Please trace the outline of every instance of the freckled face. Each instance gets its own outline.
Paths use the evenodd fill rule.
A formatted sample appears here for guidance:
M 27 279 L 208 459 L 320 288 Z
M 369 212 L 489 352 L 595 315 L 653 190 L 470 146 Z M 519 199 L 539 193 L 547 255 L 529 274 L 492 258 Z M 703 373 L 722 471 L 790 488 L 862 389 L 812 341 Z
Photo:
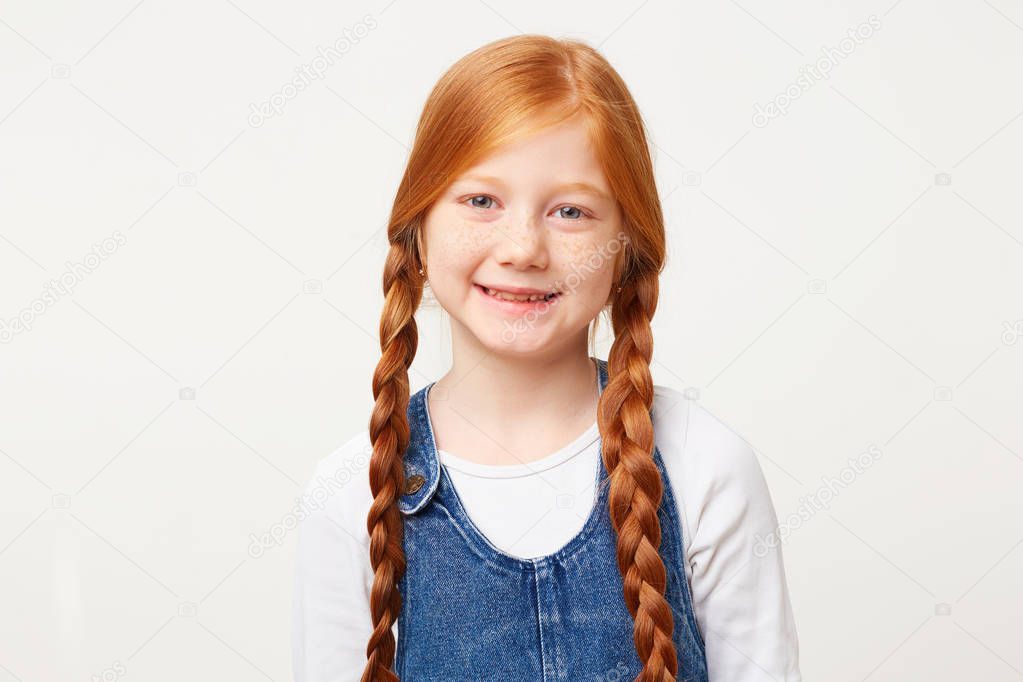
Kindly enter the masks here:
M 622 214 L 593 152 L 583 122 L 577 117 L 505 146 L 458 177 L 431 208 L 425 222 L 427 273 L 432 291 L 456 326 L 468 331 L 489 352 L 519 354 L 546 352 L 566 342 L 578 340 L 609 298 L 615 260 L 621 249 Z M 486 293 L 480 286 L 520 288 L 559 293 L 549 301 L 518 303 L 501 300 Z

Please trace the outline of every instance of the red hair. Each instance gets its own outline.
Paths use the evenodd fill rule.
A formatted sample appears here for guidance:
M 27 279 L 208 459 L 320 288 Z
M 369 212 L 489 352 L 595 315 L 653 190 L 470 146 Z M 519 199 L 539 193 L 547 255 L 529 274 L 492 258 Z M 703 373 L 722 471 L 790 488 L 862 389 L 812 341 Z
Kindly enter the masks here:
M 389 249 L 383 275 L 384 304 L 379 329 L 381 357 L 373 376 L 374 407 L 368 428 L 373 450 L 368 471 L 373 499 L 367 520 L 374 577 L 369 605 L 373 624 L 362 682 L 397 681 L 392 668 L 396 645 L 392 630 L 402 604 L 398 585 L 406 569 L 398 500 L 404 488 L 403 456 L 410 440 L 407 410 L 410 395 L 408 372 L 417 350 L 418 334 L 414 316 L 422 299 L 426 274 L 423 227 L 428 209 L 455 178 L 501 145 L 582 113 L 593 147 L 622 212 L 626 242 L 615 262 L 615 281 L 609 302 L 614 339 L 608 358 L 608 381 L 597 406 L 604 463 L 610 478 L 609 514 L 617 536 L 616 560 L 623 579 L 623 598 L 634 622 L 633 641 L 643 668 L 637 679 L 646 682 L 674 680 L 678 670 L 671 609 L 665 598 L 666 570 L 658 551 L 661 534 L 657 513 L 664 486 L 653 458 L 654 436 L 650 413 L 654 394 L 650 368 L 653 340 L 650 323 L 658 300 L 658 278 L 666 258 L 663 219 L 643 122 L 624 81 L 597 51 L 583 42 L 538 35 L 521 35 L 489 43 L 462 57 L 437 82 L 423 108 L 405 172 L 393 203 L 388 229 Z

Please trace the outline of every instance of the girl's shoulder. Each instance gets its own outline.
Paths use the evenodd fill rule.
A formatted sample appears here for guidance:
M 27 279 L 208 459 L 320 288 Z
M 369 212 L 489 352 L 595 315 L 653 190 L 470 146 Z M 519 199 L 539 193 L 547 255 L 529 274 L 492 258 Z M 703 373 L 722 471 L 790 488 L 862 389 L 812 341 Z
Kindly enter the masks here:
M 706 491 L 736 485 L 749 490 L 761 489 L 763 482 L 763 473 L 754 447 L 735 430 L 701 403 L 695 389 L 680 390 L 662 385 L 654 385 L 655 395 L 651 412 L 656 444 L 670 476 L 677 473 L 681 480 Z
M 750 537 L 756 532 L 768 533 L 777 523 L 769 490 L 754 447 L 728 425 L 700 403 L 698 394 L 656 385 L 654 404 L 651 412 L 656 442 L 681 518 L 686 557 L 702 562 L 731 537 Z

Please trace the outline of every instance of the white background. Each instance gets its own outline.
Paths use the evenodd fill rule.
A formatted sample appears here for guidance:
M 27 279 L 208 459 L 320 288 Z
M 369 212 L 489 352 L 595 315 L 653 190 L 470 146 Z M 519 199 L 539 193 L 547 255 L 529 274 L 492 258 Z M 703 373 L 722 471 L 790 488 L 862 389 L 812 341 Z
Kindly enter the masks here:
M 368 424 L 387 215 L 423 100 L 452 61 L 488 41 L 523 31 L 581 38 L 602 50 L 633 90 L 651 132 L 670 252 L 655 329 L 654 382 L 685 389 L 756 448 L 782 522 L 856 457 L 875 445 L 882 455 L 820 510 L 799 522 L 783 544 L 807 681 L 1016 680 L 1023 678 L 1023 501 L 1023 169 L 1023 8 L 1010 0 L 690 3 L 414 2 L 144 2 L 0 3 L 0 321 L 0 534 L 0 680 L 289 680 L 289 606 L 294 532 L 262 551 L 250 551 L 251 537 L 287 523 L 314 463 Z M 786 114 L 754 126 L 754 107 L 772 100 L 872 14 L 880 26 L 790 103 Z M 349 50 L 258 127 L 250 124 L 250 106 L 270 99 L 324 48 L 362 25 Z M 444 373 L 449 357 L 447 322 L 436 307 L 420 314 L 421 346 L 411 378 L 414 390 Z M 73 268 L 106 239 L 115 246 L 88 271 Z M 44 300 L 45 282 L 76 278 L 74 291 Z M 23 314 L 32 329 L 11 326 Z

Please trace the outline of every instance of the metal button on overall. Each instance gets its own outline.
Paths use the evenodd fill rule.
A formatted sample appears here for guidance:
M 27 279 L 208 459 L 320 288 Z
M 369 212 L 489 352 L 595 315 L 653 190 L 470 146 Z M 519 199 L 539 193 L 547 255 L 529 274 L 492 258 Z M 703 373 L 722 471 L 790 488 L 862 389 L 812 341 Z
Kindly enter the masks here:
M 425 482 L 425 477 L 419 474 L 413 474 L 406 479 L 404 490 L 404 494 L 407 495 L 413 494 L 420 490 Z

